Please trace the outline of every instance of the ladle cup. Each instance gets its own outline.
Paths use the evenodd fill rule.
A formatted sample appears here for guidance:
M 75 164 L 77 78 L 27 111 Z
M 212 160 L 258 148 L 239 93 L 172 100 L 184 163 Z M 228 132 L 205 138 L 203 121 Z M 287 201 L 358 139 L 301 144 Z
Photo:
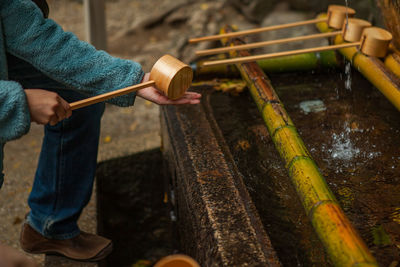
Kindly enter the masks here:
M 190 67 L 177 59 L 169 55 L 165 55 L 156 62 L 151 71 L 149 81 L 128 87 L 92 97 L 71 103 L 69 107 L 73 110 L 100 102 L 114 97 L 123 95 L 148 87 L 154 86 L 163 93 L 170 99 L 178 99 L 185 93 L 190 86 L 193 78 L 193 72 Z

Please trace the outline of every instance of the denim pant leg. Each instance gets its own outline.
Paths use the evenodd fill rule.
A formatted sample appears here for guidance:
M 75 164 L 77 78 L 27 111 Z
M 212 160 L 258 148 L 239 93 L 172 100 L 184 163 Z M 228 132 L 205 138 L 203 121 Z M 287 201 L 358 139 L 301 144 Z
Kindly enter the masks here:
M 46 125 L 42 148 L 32 190 L 28 200 L 31 211 L 28 216 L 27 220 L 30 225 L 44 236 L 55 239 L 66 239 L 74 237 L 80 233 L 77 222 L 82 210 L 87 204 L 91 196 L 96 166 L 100 128 L 100 122 L 105 106 L 102 102 L 85 108 L 74 110 L 71 117 L 62 121 L 54 126 Z M 26 63 L 14 59 L 13 69 L 9 69 L 10 79 L 17 80 L 26 88 L 39 88 L 55 91 L 69 103 L 85 98 L 80 94 L 71 90 L 59 89 L 65 87 L 47 77 Z

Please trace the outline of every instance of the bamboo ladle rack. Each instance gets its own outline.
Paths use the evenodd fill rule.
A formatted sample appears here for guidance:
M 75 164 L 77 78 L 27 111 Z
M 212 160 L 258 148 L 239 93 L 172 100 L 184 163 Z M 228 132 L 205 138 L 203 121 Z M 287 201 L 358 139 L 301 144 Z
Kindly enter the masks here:
M 225 38 L 229 38 L 260 33 L 270 31 L 283 29 L 313 24 L 324 22 L 328 23 L 328 26 L 334 29 L 341 29 L 343 24 L 346 19 L 355 15 L 355 10 L 351 8 L 345 6 L 335 5 L 329 5 L 327 12 L 327 18 L 323 18 L 308 20 L 297 22 L 278 25 L 270 26 L 254 29 L 222 34 L 216 35 L 207 36 L 196 38 L 189 39 L 189 43 L 196 43 L 206 41 L 210 41 L 219 40 Z
M 251 49 L 256 48 L 263 47 L 276 44 L 280 44 L 299 41 L 323 38 L 332 37 L 339 35 L 343 35 L 343 34 L 347 29 L 348 21 L 350 20 L 352 24 L 356 23 L 360 25 L 358 28 L 364 27 L 370 27 L 371 23 L 367 21 L 359 19 L 352 18 L 343 21 L 342 30 L 325 33 L 321 33 L 302 36 L 281 39 L 252 43 L 240 45 L 224 47 L 211 49 L 201 50 L 195 52 L 196 55 L 201 56 L 223 53 L 231 51 L 235 51 Z M 352 41 L 356 41 L 358 37 L 354 37 Z
M 148 87 L 154 86 L 169 98 L 174 99 L 180 98 L 190 86 L 193 78 L 193 72 L 190 67 L 177 59 L 169 55 L 165 55 L 156 62 L 151 71 L 149 81 L 128 87 L 110 92 L 85 99 L 71 103 L 70 104 L 71 111 L 77 109 L 97 103 L 104 101 L 111 98 L 127 94 Z
M 263 59 L 307 53 L 327 51 L 330 50 L 334 50 L 351 47 L 358 47 L 361 52 L 366 55 L 376 57 L 383 57 L 386 55 L 389 44 L 392 39 L 392 34 L 389 32 L 383 29 L 375 27 L 369 27 L 369 24 L 362 20 L 358 19 L 349 19 L 343 31 L 343 37 L 345 41 L 349 42 L 349 43 L 311 48 L 296 50 L 280 52 L 275 53 L 227 59 L 223 60 L 207 61 L 203 63 L 203 66 L 212 66 L 226 64 L 246 63 Z

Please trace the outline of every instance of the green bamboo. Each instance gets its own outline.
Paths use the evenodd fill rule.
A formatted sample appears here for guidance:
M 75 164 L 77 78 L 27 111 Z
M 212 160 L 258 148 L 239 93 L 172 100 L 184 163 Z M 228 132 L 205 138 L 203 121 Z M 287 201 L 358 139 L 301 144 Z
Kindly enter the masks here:
M 393 52 L 385 57 L 384 63 L 387 68 L 393 72 L 396 76 L 400 78 L 400 57 L 399 53 L 395 52 Z
M 310 219 L 315 230 L 332 261 L 337 266 L 378 266 L 376 261 L 369 251 L 365 244 L 344 214 L 332 192 L 327 185 L 325 180 L 300 137 L 294 124 L 287 113 L 277 95 L 269 82 L 267 77 L 261 69 L 256 63 L 246 63 L 236 65 L 247 84 L 254 100 L 261 113 L 275 146 L 284 162 L 292 182 L 301 200 L 306 213 Z M 246 51 L 236 52 L 241 56 L 247 56 L 250 54 Z M 236 45 L 243 43 L 237 39 L 232 42 Z M 230 28 L 226 27 L 225 30 L 230 32 Z M 232 57 L 236 56 L 235 52 L 232 52 Z
M 339 52 L 344 55 L 361 74 L 366 78 L 400 111 L 400 78 L 393 72 L 400 71 L 397 67 L 394 67 L 392 71 L 387 68 L 388 63 L 384 64 L 382 61 L 377 58 L 367 56 L 363 54 L 353 47 L 349 48 L 340 49 Z M 318 23 L 317 28 L 322 32 L 326 32 L 330 31 L 326 23 Z M 334 44 L 339 44 L 344 43 L 342 36 L 336 36 L 334 40 Z M 321 18 L 326 17 L 326 14 L 322 14 L 317 17 Z M 396 63 L 391 61 L 390 63 Z
M 310 53 L 262 60 L 257 61 L 260 67 L 267 73 L 277 73 L 290 72 L 307 71 L 330 68 L 336 68 L 341 66 L 341 61 L 338 59 L 335 51 L 324 51 L 326 52 Z M 198 61 L 191 67 L 195 70 L 195 75 L 199 77 L 208 76 L 229 76 L 227 77 L 235 76 L 239 76 L 240 74 L 237 68 L 227 65 L 214 66 L 206 67 L 202 66 L 203 61 Z

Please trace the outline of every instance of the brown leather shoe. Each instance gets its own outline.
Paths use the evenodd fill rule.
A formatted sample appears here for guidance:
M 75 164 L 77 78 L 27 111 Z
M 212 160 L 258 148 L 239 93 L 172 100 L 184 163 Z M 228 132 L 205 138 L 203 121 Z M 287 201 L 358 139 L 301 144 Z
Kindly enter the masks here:
M 82 232 L 76 237 L 69 239 L 63 240 L 49 239 L 43 236 L 32 228 L 29 224 L 25 223 L 23 226 L 20 238 L 20 244 L 22 249 L 26 252 L 34 254 L 50 254 L 61 255 L 74 260 L 83 261 L 98 261 L 103 259 L 111 253 L 112 249 L 112 244 L 111 240 L 105 238 L 97 235 Z

